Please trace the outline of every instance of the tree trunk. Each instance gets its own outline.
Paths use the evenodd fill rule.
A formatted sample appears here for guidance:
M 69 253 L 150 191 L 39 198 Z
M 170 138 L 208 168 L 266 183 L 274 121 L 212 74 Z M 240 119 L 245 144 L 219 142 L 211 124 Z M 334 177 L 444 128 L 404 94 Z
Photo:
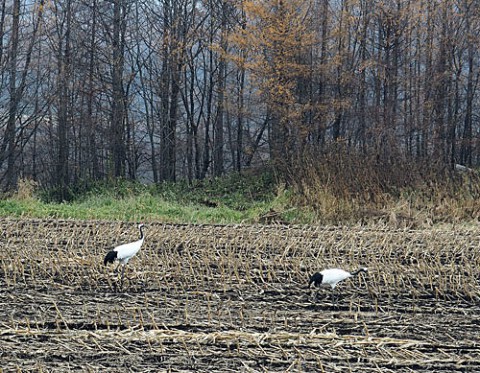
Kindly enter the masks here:
M 124 96 L 123 83 L 124 61 L 124 47 L 123 34 L 125 26 L 125 4 L 124 0 L 114 0 L 112 46 L 113 50 L 112 55 L 112 91 L 113 89 L 111 132 L 112 137 L 111 141 L 113 168 L 113 177 L 125 177 L 126 148 L 125 143 L 125 117 Z
M 58 86 L 59 97 L 58 106 L 58 123 L 57 130 L 58 144 L 57 165 L 56 169 L 57 173 L 57 180 L 56 184 L 59 192 L 58 198 L 61 200 L 68 200 L 69 172 L 68 160 L 69 146 L 68 130 L 70 126 L 69 105 L 69 99 L 70 91 L 69 87 L 71 71 L 71 21 L 72 17 L 71 8 L 71 0 L 68 0 L 66 6 L 66 25 L 65 34 L 60 37 L 59 44 L 58 69 L 59 73 Z
M 88 167 L 90 171 L 90 177 L 94 180 L 98 180 L 100 177 L 100 171 L 97 146 L 96 135 L 97 130 L 96 121 L 94 118 L 94 99 L 95 95 L 94 91 L 95 87 L 94 85 L 95 65 L 95 47 L 97 39 L 96 33 L 97 27 L 97 0 L 94 0 L 92 4 L 92 27 L 90 37 L 90 43 L 87 85 L 88 89 L 87 106 L 87 130 L 86 128 L 87 135 L 87 146 L 88 152 L 87 156 Z
M 15 160 L 16 156 L 15 151 L 16 125 L 18 107 L 20 96 L 17 87 L 17 62 L 18 52 L 19 30 L 20 8 L 20 0 L 14 0 L 13 8 L 12 31 L 10 52 L 9 77 L 10 80 L 9 85 L 9 107 L 7 124 L 4 141 L 6 145 L 6 157 L 7 161 L 6 182 L 6 190 L 11 190 L 16 187 L 17 178 L 17 174 L 15 166 Z

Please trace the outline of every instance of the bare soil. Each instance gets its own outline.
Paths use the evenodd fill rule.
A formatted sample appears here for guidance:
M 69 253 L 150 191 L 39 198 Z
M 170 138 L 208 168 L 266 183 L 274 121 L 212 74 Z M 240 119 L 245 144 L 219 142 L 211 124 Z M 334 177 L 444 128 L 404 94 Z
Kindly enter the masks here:
M 71 371 L 116 372 L 200 371 L 205 372 L 286 372 L 480 372 L 480 229 L 389 230 L 383 229 L 289 226 L 235 226 L 146 224 L 146 241 L 140 252 L 127 266 L 123 285 L 113 266 L 103 266 L 104 255 L 115 245 L 137 239 L 138 231 L 134 224 L 95 221 L 25 220 L 3 219 L 0 224 L 0 371 L 58 372 Z M 347 280 L 339 285 L 337 307 L 332 306 L 330 288 L 320 289 L 317 298 L 306 286 L 310 274 L 325 267 L 340 267 L 351 270 L 360 266 L 369 266 L 369 273 Z

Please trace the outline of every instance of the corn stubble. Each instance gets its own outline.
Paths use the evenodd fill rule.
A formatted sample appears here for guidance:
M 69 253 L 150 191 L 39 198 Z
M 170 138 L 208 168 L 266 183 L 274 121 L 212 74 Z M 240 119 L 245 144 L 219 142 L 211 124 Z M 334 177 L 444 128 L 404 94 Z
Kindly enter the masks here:
M 1 288 L 0 358 L 3 369 L 25 371 L 60 371 L 78 369 L 89 371 L 117 371 L 121 367 L 138 371 L 181 370 L 216 371 L 360 371 L 365 372 L 394 371 L 460 371 L 480 369 L 480 351 L 477 334 L 480 306 L 480 265 L 478 231 L 473 229 L 392 230 L 386 228 L 236 225 L 227 226 L 146 224 L 146 239 L 140 253 L 127 264 L 123 288 L 113 266 L 105 267 L 102 258 L 112 246 L 135 239 L 137 233 L 133 224 L 100 221 L 20 220 L 7 219 L 1 222 L 0 284 Z M 321 289 L 315 302 L 306 287 L 309 274 L 326 267 L 353 269 L 360 265 L 369 266 L 369 273 L 344 282 L 338 288 L 337 308 L 332 307 L 329 289 Z

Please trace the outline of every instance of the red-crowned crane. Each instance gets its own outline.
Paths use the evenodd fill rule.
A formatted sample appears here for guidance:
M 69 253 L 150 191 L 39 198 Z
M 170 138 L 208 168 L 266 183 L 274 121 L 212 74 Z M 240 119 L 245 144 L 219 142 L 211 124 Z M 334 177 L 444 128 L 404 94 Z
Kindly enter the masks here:
M 368 268 L 362 267 L 355 271 L 351 272 L 346 271 L 342 269 L 337 268 L 325 269 L 319 272 L 314 273 L 310 278 L 308 288 L 310 288 L 313 282 L 314 287 L 319 287 L 323 285 L 330 285 L 332 290 L 332 301 L 334 306 L 336 305 L 335 294 L 335 288 L 339 282 L 349 278 L 355 276 L 361 272 L 368 272 Z
M 123 279 L 125 267 L 129 260 L 134 256 L 135 256 L 140 249 L 144 241 L 144 235 L 143 230 L 144 224 L 139 224 L 138 228 L 140 232 L 140 236 L 139 240 L 129 243 L 120 245 L 116 247 L 112 250 L 107 253 L 104 260 L 104 265 L 107 265 L 107 263 L 112 263 L 116 260 L 120 261 L 115 271 L 117 271 L 119 266 L 122 265 L 121 283 L 123 283 Z

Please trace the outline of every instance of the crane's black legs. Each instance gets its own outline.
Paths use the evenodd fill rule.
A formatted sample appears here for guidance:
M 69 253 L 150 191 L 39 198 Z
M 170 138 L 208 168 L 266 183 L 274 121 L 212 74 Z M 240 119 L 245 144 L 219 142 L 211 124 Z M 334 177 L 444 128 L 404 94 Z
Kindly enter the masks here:
M 122 268 L 120 276 L 120 281 L 119 288 L 120 290 L 123 289 L 123 284 L 125 268 L 126 265 L 121 263 L 119 263 L 116 268 L 115 267 L 114 273 L 118 273 L 119 271 L 119 267 L 121 266 Z M 116 288 L 117 288 L 116 284 L 115 287 Z
M 335 290 L 335 288 L 332 288 L 331 296 L 332 308 L 335 309 L 337 308 L 337 296 Z M 319 292 L 320 290 L 316 288 L 312 291 L 311 296 L 311 302 L 317 304 Z
M 123 282 L 125 269 L 126 265 L 122 265 L 122 270 L 121 274 L 120 287 L 122 290 L 123 286 Z

